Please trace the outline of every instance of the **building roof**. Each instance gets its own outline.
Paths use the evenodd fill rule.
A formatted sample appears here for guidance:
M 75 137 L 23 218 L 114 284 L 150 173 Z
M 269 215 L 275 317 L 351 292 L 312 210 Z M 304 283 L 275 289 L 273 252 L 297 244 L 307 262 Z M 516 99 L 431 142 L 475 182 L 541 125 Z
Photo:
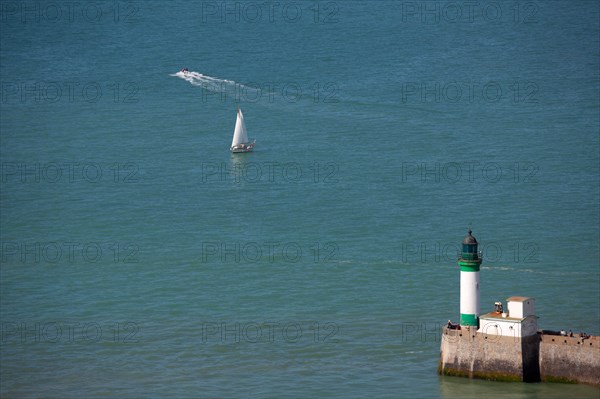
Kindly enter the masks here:
M 533 317 L 538 318 L 538 316 L 532 315 L 530 315 L 524 318 L 518 318 L 507 316 L 509 317 L 502 317 L 502 313 L 493 312 L 489 312 L 491 313 L 484 314 L 479 316 L 480 319 L 493 319 L 502 321 L 521 322 L 528 318 L 529 318 Z
M 532 300 L 535 299 L 531 297 L 517 296 L 513 296 L 508 298 L 505 300 L 512 302 L 524 302 L 528 300 Z

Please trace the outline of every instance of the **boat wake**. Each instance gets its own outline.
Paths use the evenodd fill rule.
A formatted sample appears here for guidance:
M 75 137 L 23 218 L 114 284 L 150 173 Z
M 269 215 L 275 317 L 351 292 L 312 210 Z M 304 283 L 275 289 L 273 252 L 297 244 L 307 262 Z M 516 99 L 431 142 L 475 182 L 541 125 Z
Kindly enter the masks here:
M 214 93 L 219 93 L 223 96 L 231 96 L 239 98 L 243 96 L 249 97 L 251 98 L 260 94 L 260 89 L 238 83 L 232 80 L 222 79 L 205 75 L 192 71 L 179 71 L 179 72 L 169 75 L 180 78 L 188 82 L 193 86 L 197 86 Z

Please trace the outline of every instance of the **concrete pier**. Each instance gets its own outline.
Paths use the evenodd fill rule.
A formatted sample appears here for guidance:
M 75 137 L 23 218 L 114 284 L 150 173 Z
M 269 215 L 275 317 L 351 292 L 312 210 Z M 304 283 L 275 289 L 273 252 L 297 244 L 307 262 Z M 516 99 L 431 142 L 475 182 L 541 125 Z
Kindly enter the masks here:
M 540 377 L 542 381 L 554 382 L 581 383 L 600 386 L 600 337 L 595 336 L 587 337 L 581 337 L 578 333 L 572 337 L 568 336 L 540 334 L 540 350 L 539 354 L 540 372 Z
M 541 331 L 534 335 L 522 337 L 510 337 L 487 334 L 467 329 L 453 329 L 443 327 L 440 358 L 438 368 L 440 374 L 501 381 L 512 381 L 535 382 L 540 381 L 574 383 L 582 383 L 600 386 L 600 345 L 598 337 L 585 338 L 543 334 Z

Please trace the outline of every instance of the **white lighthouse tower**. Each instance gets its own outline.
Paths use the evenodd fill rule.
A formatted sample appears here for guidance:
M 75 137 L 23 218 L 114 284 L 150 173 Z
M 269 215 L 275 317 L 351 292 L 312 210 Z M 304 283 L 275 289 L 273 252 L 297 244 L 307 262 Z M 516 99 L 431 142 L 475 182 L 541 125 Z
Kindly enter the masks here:
M 482 260 L 478 251 L 478 244 L 476 239 L 472 236 L 470 228 L 468 234 L 462 242 L 462 252 L 458 262 L 460 269 L 460 325 L 463 326 L 479 327 L 480 302 L 480 289 L 479 285 L 480 281 L 479 273 Z

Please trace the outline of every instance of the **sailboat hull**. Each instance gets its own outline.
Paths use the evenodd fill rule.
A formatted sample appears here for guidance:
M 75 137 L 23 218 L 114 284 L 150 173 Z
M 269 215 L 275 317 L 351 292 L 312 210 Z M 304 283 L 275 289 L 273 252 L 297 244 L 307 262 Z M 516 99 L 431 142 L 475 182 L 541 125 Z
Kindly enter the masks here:
M 232 153 L 241 153 L 252 152 L 254 147 L 254 143 L 250 143 L 252 144 L 241 144 L 234 146 L 233 145 L 230 149 Z
M 231 149 L 231 152 L 234 153 L 244 153 L 251 152 L 254 150 L 250 149 Z

